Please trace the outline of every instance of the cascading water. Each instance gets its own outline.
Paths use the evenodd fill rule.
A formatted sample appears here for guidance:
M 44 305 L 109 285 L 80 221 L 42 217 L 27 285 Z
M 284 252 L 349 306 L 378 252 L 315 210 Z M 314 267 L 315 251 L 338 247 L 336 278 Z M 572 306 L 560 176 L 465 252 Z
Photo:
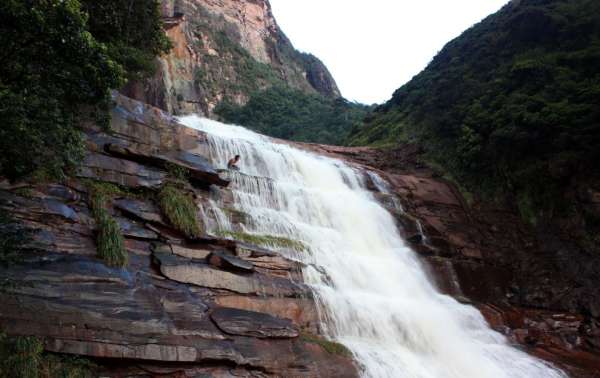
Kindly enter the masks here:
M 305 263 L 304 279 L 313 289 L 317 298 L 325 331 L 329 337 L 345 345 L 351 350 L 365 377 L 446 377 L 461 378 L 512 377 L 543 378 L 566 377 L 561 371 L 510 346 L 502 335 L 490 329 L 481 314 L 473 307 L 461 304 L 448 296 L 440 294 L 428 280 L 416 256 L 403 242 L 391 217 L 364 187 L 364 175 L 338 160 L 323 157 L 282 144 L 238 126 L 232 126 L 193 116 L 180 118 L 183 124 L 209 134 L 210 156 L 216 167 L 225 167 L 231 157 L 238 154 L 242 157 L 240 164 L 242 173 L 230 173 L 236 209 L 249 215 L 244 233 L 281 236 L 301 242 L 308 247 L 289 256 Z M 220 227 L 229 223 L 220 221 Z M 290 253 L 288 248 L 281 253 Z

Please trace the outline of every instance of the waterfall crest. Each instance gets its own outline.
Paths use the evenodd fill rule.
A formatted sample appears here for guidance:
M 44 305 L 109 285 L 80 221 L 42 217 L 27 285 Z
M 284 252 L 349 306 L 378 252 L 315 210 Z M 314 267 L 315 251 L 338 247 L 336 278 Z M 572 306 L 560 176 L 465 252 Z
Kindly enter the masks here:
M 240 230 L 251 235 L 266 235 L 296 242 L 291 246 L 279 247 L 280 252 L 305 264 L 304 279 L 313 289 L 318 302 L 323 328 L 327 336 L 345 345 L 351 350 L 365 377 L 450 378 L 523 377 L 555 378 L 567 376 L 548 364 L 510 346 L 502 335 L 490 329 L 481 314 L 473 307 L 461 304 L 448 296 L 440 294 L 428 279 L 418 259 L 401 238 L 391 215 L 378 204 L 365 186 L 365 173 L 357 171 L 343 162 L 314 154 L 282 144 L 238 126 L 233 126 L 194 116 L 180 118 L 183 125 L 207 132 L 209 139 L 210 157 L 215 167 L 224 168 L 231 157 L 239 154 L 241 172 L 229 172 L 235 208 L 247 216 Z M 213 225 L 211 232 L 233 232 L 234 222 L 221 219 Z

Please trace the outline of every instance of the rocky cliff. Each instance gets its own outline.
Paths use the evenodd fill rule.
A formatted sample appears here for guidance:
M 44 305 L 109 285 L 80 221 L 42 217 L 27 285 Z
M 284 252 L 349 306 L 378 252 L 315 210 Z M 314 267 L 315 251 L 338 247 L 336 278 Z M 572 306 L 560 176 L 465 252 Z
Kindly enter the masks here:
M 208 203 L 214 196 L 229 199 L 228 182 L 205 160 L 207 146 L 204 134 L 177 124 L 171 116 L 157 109 L 118 95 L 111 122 L 112 132 L 108 134 L 92 125 L 86 127 L 87 153 L 84 163 L 75 175 L 60 183 L 0 182 L 0 207 L 32 232 L 28 250 L 15 265 L 1 268 L 0 306 L 0 329 L 10 336 L 36 335 L 46 351 L 90 358 L 97 363 L 96 373 L 102 376 L 126 376 L 143 377 L 166 376 L 257 377 L 270 376 L 345 377 L 358 375 L 355 366 L 344 348 L 319 336 L 318 318 L 311 292 L 302 282 L 301 265 L 270 250 L 238 240 L 213 237 L 205 232 L 207 223 L 215 220 Z M 174 184 L 183 195 L 192 200 L 200 232 L 193 235 L 181 231 L 171 214 L 164 211 L 160 201 L 160 188 Z M 103 226 L 107 218 L 115 221 L 118 228 L 107 234 L 117 240 L 122 237 L 125 253 L 121 268 L 98 257 L 99 244 L 106 231 Z M 99 205 L 105 210 L 104 220 L 97 217 Z M 243 218 L 232 209 L 222 208 L 224 212 Z M 102 193 L 104 203 L 98 205 L 97 193 Z
M 124 91 L 127 95 L 172 113 L 179 114 L 192 112 L 209 115 L 220 102 L 225 100 L 235 104 L 244 104 L 252 92 L 278 85 L 288 86 L 309 93 L 317 93 L 334 99 L 341 96 L 334 80 L 324 65 L 314 56 L 296 51 L 276 22 L 268 0 L 162 0 L 162 10 L 167 33 L 174 46 L 168 55 L 160 57 L 158 71 L 151 79 L 140 82 L 131 82 Z

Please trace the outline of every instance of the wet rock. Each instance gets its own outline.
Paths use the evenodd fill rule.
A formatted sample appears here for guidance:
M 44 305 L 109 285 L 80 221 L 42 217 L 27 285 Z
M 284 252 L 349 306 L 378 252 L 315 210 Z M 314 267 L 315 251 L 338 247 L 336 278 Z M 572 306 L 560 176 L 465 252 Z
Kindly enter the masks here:
M 45 193 L 49 196 L 61 201 L 66 202 L 76 202 L 80 200 L 80 195 L 72 189 L 67 187 L 63 185 L 55 184 L 49 184 L 43 189 Z
M 198 286 L 216 289 L 223 289 L 242 294 L 247 294 L 292 297 L 310 295 L 310 290 L 304 285 L 295 283 L 287 279 L 262 275 L 241 275 L 217 269 L 205 264 L 197 263 L 164 253 L 155 253 L 154 256 L 159 263 L 161 272 L 170 279 L 178 282 L 194 284 Z
M 319 320 L 315 302 L 311 299 L 301 298 L 268 298 L 237 295 L 224 295 L 216 298 L 215 301 L 219 306 L 241 309 L 269 314 L 275 317 L 290 319 L 296 326 L 305 331 L 312 333 L 317 333 L 317 328 Z
M 93 153 L 87 155 L 77 173 L 77 177 L 89 178 L 102 181 L 106 181 L 124 186 L 137 188 L 141 187 L 150 188 L 158 188 L 163 182 L 166 176 L 165 172 L 130 161 L 99 154 Z
M 232 271 L 251 273 L 254 271 L 254 265 L 251 263 L 227 254 L 225 253 L 214 251 L 207 256 L 207 260 L 209 264 L 218 268 L 227 270 Z
M 42 201 L 47 213 L 53 215 L 57 215 L 67 219 L 73 222 L 78 222 L 79 218 L 75 211 L 70 207 L 59 201 L 52 199 L 46 199 Z
M 174 243 L 171 247 L 172 253 L 179 256 L 193 259 L 204 260 L 210 255 L 211 251 L 206 249 L 196 248 L 188 248 Z
M 267 314 L 262 313 L 231 308 L 220 307 L 215 309 L 211 313 L 211 318 L 223 332 L 234 335 L 249 336 L 263 338 L 290 338 L 297 337 L 299 333 L 290 320 L 277 318 Z
M 148 222 L 161 224 L 166 226 L 167 225 L 161 214 L 159 209 L 151 202 L 132 199 L 118 199 L 112 202 L 115 207 L 121 210 L 126 214 L 130 215 L 138 219 Z
M 132 147 L 125 147 L 113 144 L 108 144 L 103 148 L 110 154 L 125 159 L 140 163 L 163 167 L 167 164 L 177 165 L 188 170 L 191 180 L 203 184 L 208 185 L 212 184 L 220 186 L 227 186 L 229 181 L 222 179 L 205 157 L 186 151 L 181 151 L 155 152 L 144 149 L 136 149 Z
M 158 234 L 144 227 L 144 226 L 120 217 L 116 219 L 118 223 L 124 236 L 129 237 L 140 239 L 155 240 L 158 238 Z

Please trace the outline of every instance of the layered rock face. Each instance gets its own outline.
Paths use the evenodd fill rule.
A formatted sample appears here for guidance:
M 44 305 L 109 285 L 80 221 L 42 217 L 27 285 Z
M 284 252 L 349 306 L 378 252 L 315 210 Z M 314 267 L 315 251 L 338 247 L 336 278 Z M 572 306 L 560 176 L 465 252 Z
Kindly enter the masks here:
M 329 342 L 319 336 L 317 313 L 311 291 L 302 282 L 301 266 L 275 252 L 249 244 L 210 236 L 204 232 L 198 237 L 190 237 L 178 231 L 159 208 L 155 190 L 173 180 L 172 167 L 186 168 L 188 174 L 184 189 L 193 199 L 203 231 L 212 217 L 205 204 L 214 195 L 228 197 L 227 182 L 205 159 L 207 146 L 204 134 L 181 126 L 160 110 L 117 95 L 110 135 L 90 125 L 87 130 L 88 153 L 84 163 L 75 176 L 62 183 L 31 184 L 0 182 L 0 206 L 32 231 L 31 251 L 17 265 L 0 270 L 0 276 L 9 280 L 10 285 L 0 292 L 0 328 L 10 336 L 35 335 L 42 340 L 47 351 L 84 356 L 97 361 L 100 376 L 124 376 L 147 377 L 162 376 L 261 377 L 265 376 L 350 377 L 358 374 L 349 356 L 329 352 L 322 346 Z M 96 236 L 98 229 L 91 208 L 91 183 L 116 184 L 122 189 L 112 195 L 106 209 L 120 226 L 129 260 L 124 268 L 111 267 L 97 257 Z
M 276 85 L 290 86 L 308 93 L 319 93 L 327 97 L 341 97 L 335 82 L 327 69 L 316 57 L 296 51 L 276 23 L 267 0 L 242 1 L 232 0 L 219 1 L 211 0 L 163 0 L 162 8 L 166 29 L 174 47 L 168 55 L 159 58 L 159 69 L 156 75 L 147 81 L 130 83 L 124 91 L 130 96 L 174 114 L 193 113 L 211 115 L 214 108 L 222 101 L 244 104 L 252 92 Z

